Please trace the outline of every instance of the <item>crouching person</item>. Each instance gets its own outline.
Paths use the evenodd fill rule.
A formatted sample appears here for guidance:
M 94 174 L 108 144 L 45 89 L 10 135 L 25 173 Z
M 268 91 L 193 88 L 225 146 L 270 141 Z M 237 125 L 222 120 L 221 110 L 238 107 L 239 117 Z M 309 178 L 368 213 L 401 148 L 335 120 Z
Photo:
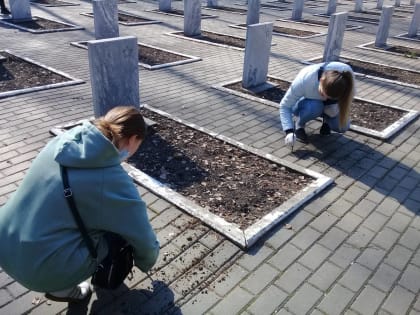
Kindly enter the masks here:
M 350 125 L 350 109 L 354 95 L 354 84 L 353 71 L 349 65 L 339 62 L 329 62 L 317 64 L 307 66 L 300 71 L 285 94 L 280 103 L 280 116 L 282 127 L 286 134 L 285 143 L 292 146 L 296 139 L 304 143 L 308 143 L 308 138 L 304 128 L 307 122 L 320 117 L 324 118 L 320 132 L 321 135 L 329 135 L 331 130 L 342 133 L 348 130 Z M 292 119 L 296 116 L 296 122 Z
M 74 302 L 83 300 L 91 295 L 91 286 L 86 280 L 91 277 L 113 248 L 123 241 L 131 246 L 135 265 L 145 273 L 156 263 L 159 251 L 159 243 L 148 219 L 146 208 L 131 178 L 121 166 L 121 162 L 136 152 L 145 137 L 146 129 L 144 119 L 138 110 L 133 107 L 121 106 L 112 109 L 103 117 L 97 119 L 93 123 L 86 121 L 51 140 L 36 157 L 19 187 L 0 210 L 0 267 L 19 283 L 31 290 L 46 293 L 46 297 L 55 301 Z M 65 176 L 72 191 L 67 197 L 71 196 L 86 230 L 85 236 L 81 231 L 63 191 L 63 176 Z M 92 250 L 98 257 L 92 257 Z M 62 173 L 64 168 L 66 175 Z

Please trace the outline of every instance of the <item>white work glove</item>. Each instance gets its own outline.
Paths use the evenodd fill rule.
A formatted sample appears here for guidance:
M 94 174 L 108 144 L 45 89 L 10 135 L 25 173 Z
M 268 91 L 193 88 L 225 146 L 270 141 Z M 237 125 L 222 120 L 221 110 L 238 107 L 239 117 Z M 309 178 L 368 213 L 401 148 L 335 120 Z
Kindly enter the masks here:
M 296 138 L 295 134 L 292 132 L 291 132 L 287 134 L 285 138 L 285 144 L 291 146 L 293 146 L 295 144 Z
M 337 116 L 339 113 L 339 108 L 337 103 L 329 105 L 325 105 L 324 108 L 323 113 L 332 118 Z

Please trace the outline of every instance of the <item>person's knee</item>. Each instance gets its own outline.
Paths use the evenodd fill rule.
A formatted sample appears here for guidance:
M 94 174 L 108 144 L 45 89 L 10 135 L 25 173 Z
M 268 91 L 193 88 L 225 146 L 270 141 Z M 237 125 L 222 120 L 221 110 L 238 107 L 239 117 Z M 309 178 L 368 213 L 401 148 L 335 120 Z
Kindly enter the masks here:
M 297 114 L 301 119 L 302 120 L 307 121 L 312 120 L 316 118 L 321 116 L 323 112 L 323 105 L 322 101 L 318 100 L 308 99 L 304 99 L 300 101 L 299 102 L 297 108 Z

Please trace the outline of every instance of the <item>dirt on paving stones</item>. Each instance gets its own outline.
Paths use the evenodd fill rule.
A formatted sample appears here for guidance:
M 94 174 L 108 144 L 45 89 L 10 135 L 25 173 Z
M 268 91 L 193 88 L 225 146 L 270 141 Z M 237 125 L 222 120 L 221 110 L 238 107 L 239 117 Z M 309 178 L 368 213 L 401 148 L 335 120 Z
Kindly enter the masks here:
M 158 123 L 151 127 L 145 140 L 139 150 L 128 162 L 140 170 L 229 222 L 238 224 L 243 229 L 252 224 L 283 203 L 315 179 L 270 161 L 222 141 L 200 131 L 191 128 L 148 110 L 142 109 L 144 116 Z
M 401 118 L 405 114 L 404 111 L 356 99 L 353 102 L 350 115 L 352 124 L 374 130 L 381 131 Z M 275 86 L 261 92 L 255 93 L 242 87 L 242 81 L 227 85 L 225 87 L 239 92 L 251 95 L 277 103 L 280 102 L 290 85 L 289 82 L 273 78 L 269 78 L 269 82 Z

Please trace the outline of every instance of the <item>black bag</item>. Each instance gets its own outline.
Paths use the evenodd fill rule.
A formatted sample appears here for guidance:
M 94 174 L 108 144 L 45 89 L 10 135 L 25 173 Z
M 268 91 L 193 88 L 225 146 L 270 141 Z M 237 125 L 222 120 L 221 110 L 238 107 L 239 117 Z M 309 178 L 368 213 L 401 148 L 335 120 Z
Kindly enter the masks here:
M 133 254 L 133 247 L 120 237 L 114 234 L 109 234 L 104 236 L 107 238 L 109 250 L 108 254 L 101 262 L 92 276 L 91 283 L 96 286 L 107 289 L 115 289 L 122 284 L 125 278 L 130 274 L 134 264 L 133 263 L 134 259 Z
M 108 245 L 108 255 L 99 263 L 95 272 L 92 276 L 91 283 L 96 286 L 106 289 L 115 289 L 122 284 L 126 277 L 130 274 L 134 264 L 133 247 L 126 242 L 123 238 L 113 233 L 106 233 L 105 235 Z M 95 259 L 97 259 L 97 253 L 92 241 L 88 234 L 84 224 L 77 209 L 68 180 L 67 170 L 64 166 L 60 165 L 61 173 L 64 189 L 64 195 L 72 212 L 73 216 L 84 239 L 91 255 Z

